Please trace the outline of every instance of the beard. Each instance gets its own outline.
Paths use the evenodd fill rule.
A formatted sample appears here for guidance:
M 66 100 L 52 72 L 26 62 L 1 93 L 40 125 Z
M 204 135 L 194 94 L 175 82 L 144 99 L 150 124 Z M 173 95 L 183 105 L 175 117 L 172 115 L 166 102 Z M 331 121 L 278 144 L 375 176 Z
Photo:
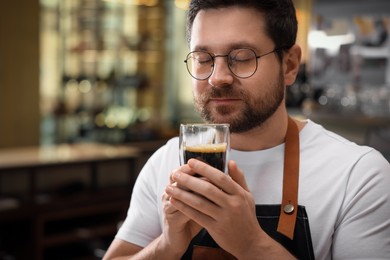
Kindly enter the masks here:
M 266 92 L 265 92 L 260 96 L 256 96 L 243 90 L 236 90 L 233 86 L 211 87 L 209 91 L 194 99 L 195 108 L 200 112 L 200 116 L 208 123 L 228 123 L 230 126 L 230 132 L 235 133 L 243 133 L 257 127 L 261 127 L 275 112 L 284 100 L 285 91 L 284 86 L 284 77 L 281 70 L 274 86 L 268 87 Z M 244 106 L 240 114 L 234 113 L 237 109 L 227 106 L 218 106 L 215 108 L 210 108 L 208 105 L 210 98 L 238 98 L 243 102 Z M 220 117 L 224 118 L 224 121 L 217 119 Z

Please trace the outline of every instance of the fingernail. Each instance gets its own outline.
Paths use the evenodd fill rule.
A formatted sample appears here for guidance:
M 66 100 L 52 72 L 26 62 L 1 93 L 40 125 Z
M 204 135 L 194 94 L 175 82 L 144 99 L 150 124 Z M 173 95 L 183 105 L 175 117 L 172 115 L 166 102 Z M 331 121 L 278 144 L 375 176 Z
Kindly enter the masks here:
M 176 180 L 180 178 L 180 173 L 176 172 L 174 173 L 173 174 L 173 178 Z
M 188 163 L 191 167 L 195 167 L 197 162 L 197 160 L 191 159 L 188 161 Z
M 172 185 L 168 185 L 166 188 L 166 192 L 168 193 L 172 192 L 174 188 L 173 187 Z

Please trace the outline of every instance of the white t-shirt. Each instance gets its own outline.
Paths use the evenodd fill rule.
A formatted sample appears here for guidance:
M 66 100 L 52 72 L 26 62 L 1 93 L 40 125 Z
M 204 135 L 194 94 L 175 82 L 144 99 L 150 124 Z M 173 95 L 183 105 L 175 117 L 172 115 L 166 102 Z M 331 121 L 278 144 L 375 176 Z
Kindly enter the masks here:
M 379 152 L 369 147 L 359 146 L 333 133 L 326 130 L 319 125 L 309 120 L 300 133 L 300 173 L 298 201 L 299 205 L 305 206 L 308 215 L 314 252 L 316 259 L 390 259 L 390 165 Z M 178 138 L 173 138 L 153 155 L 146 164 L 140 174 L 134 187 L 127 218 L 118 232 L 116 237 L 143 247 L 147 245 L 162 233 L 162 204 L 161 197 L 168 182 L 170 173 L 179 166 Z M 235 160 L 240 168 L 244 172 L 246 180 L 257 204 L 280 204 L 282 193 L 283 161 L 284 154 L 284 144 L 265 150 L 250 152 L 231 150 L 230 159 Z

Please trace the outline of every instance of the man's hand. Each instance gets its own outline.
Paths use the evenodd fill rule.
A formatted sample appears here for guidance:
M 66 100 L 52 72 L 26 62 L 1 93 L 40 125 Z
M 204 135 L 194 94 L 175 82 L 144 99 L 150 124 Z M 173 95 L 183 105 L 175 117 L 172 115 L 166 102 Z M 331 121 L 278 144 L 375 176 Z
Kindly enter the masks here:
M 267 257 L 276 256 L 281 256 L 280 253 L 284 256 L 291 256 L 287 251 L 265 233 L 261 228 L 257 220 L 255 210 L 255 203 L 253 197 L 248 188 L 243 174 L 234 161 L 230 161 L 228 166 L 229 172 L 229 176 L 218 170 L 198 160 L 190 159 L 188 164 L 179 171 L 172 172 L 172 178 L 178 185 L 187 187 L 191 192 L 181 189 L 174 185 L 169 185 L 165 191 L 171 197 L 170 202 L 175 208 L 207 230 L 216 242 L 224 249 L 239 258 L 253 258 L 259 257 L 263 252 Z M 201 175 L 201 178 L 192 177 L 196 173 Z
M 193 237 L 201 230 L 201 226 L 189 218 L 172 205 L 170 196 L 165 192 L 162 197 L 163 205 L 164 219 L 163 234 L 164 240 L 170 248 L 175 248 L 178 254 L 184 254 L 190 243 Z M 176 187 L 177 183 L 173 180 L 172 176 L 179 172 L 183 171 L 183 167 L 184 168 L 188 168 L 188 166 L 183 166 L 176 170 L 171 173 L 170 183 L 169 187 L 174 186 Z M 184 169 L 186 172 L 188 169 Z

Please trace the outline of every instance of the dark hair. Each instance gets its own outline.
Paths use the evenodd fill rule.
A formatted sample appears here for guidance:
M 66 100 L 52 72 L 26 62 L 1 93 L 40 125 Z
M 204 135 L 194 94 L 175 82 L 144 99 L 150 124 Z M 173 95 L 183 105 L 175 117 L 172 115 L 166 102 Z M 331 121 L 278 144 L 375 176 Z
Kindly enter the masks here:
M 234 6 L 253 8 L 265 15 L 266 31 L 267 34 L 275 44 L 275 48 L 281 50 L 290 48 L 295 44 L 297 32 L 297 21 L 295 8 L 292 0 L 191 0 L 187 14 L 187 29 L 186 31 L 188 44 L 190 41 L 193 22 L 196 16 L 200 10 L 209 9 L 215 9 Z M 278 51 L 279 58 L 282 58 L 282 51 Z

